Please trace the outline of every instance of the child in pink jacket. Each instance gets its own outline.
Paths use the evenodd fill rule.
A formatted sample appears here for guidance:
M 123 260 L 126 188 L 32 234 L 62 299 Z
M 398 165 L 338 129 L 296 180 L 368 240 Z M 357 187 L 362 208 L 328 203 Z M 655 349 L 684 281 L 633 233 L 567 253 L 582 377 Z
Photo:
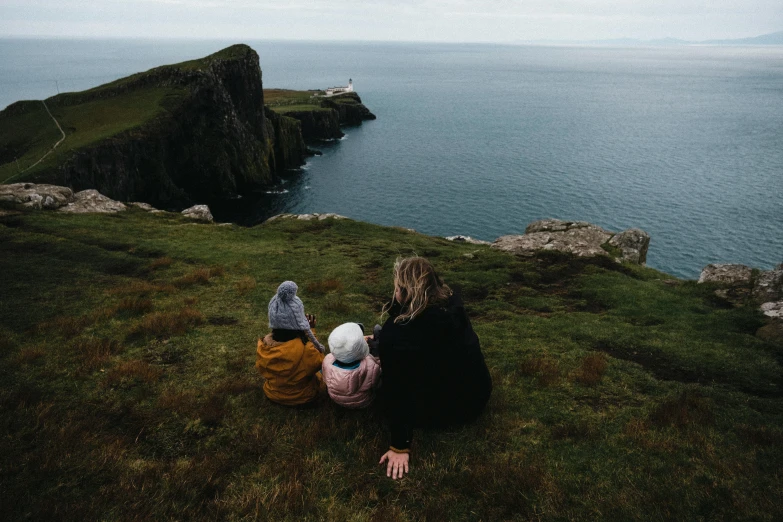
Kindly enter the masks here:
M 324 359 L 322 365 L 322 375 L 329 394 L 336 404 L 349 408 L 362 408 L 371 404 L 375 397 L 375 392 L 379 385 L 381 371 L 379 359 L 371 354 L 361 326 L 356 323 L 345 323 L 334 329 L 328 339 L 330 352 Z

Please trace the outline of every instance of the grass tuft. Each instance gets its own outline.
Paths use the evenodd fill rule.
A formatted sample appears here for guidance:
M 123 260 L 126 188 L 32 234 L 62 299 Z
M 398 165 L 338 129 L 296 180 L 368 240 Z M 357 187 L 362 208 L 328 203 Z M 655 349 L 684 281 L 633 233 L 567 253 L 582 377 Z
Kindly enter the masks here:
M 146 315 L 135 326 L 131 328 L 130 335 L 132 337 L 136 336 L 162 338 L 183 334 L 191 328 L 204 323 L 205 319 L 204 315 L 200 312 L 192 308 L 184 308 L 178 311 L 168 312 L 156 312 Z
M 166 257 L 161 257 L 154 260 L 150 263 L 149 268 L 151 270 L 156 270 L 162 268 L 166 268 L 170 266 L 173 262 L 172 258 L 165 256 Z
M 259 390 L 260 388 L 259 384 L 248 378 L 230 378 L 223 381 L 216 386 L 214 390 L 215 394 L 239 395 L 253 391 Z
M 681 393 L 678 397 L 668 399 L 660 403 L 651 414 L 650 419 L 652 423 L 660 427 L 672 426 L 680 429 L 684 429 L 701 425 L 707 425 L 713 423 L 713 414 L 709 404 L 705 398 L 694 392 L 690 392 L 686 390 Z
M 531 357 L 523 360 L 519 365 L 517 369 L 519 375 L 536 377 L 540 386 L 547 387 L 556 383 L 560 377 L 560 371 L 558 362 L 554 359 L 545 355 L 544 357 Z
M 333 294 L 327 296 L 323 302 L 322 307 L 323 310 L 337 315 L 349 316 L 351 314 L 352 308 L 345 297 Z
M 43 348 L 39 346 L 25 346 L 20 349 L 16 356 L 16 361 L 21 364 L 27 364 L 37 360 L 41 358 L 46 354 Z
M 245 276 L 235 283 L 234 285 L 237 291 L 240 295 L 244 295 L 256 288 L 257 284 L 255 278 L 249 276 Z
M 137 297 L 129 297 L 123 298 L 117 306 L 117 312 L 128 312 L 132 314 L 142 314 L 150 312 L 153 308 L 152 300 L 145 298 Z
M 207 284 L 212 276 L 211 270 L 207 268 L 198 268 L 173 281 L 175 286 L 182 287 L 200 284 Z
M 71 344 L 71 348 L 81 362 L 82 368 L 88 371 L 92 371 L 107 365 L 112 355 L 116 355 L 122 351 L 122 347 L 118 341 L 110 339 L 90 337 L 88 338 L 77 338 Z
M 607 367 L 608 358 L 606 354 L 602 352 L 592 352 L 583 359 L 581 365 L 572 375 L 572 379 L 576 382 L 584 386 L 594 386 L 600 383 Z
M 157 381 L 161 375 L 162 371 L 141 360 L 130 360 L 122 362 L 108 372 L 103 382 L 104 387 L 126 387 L 141 383 L 152 383 Z
M 133 282 L 113 287 L 108 290 L 107 294 L 111 296 L 129 296 L 133 295 L 138 296 L 146 296 L 155 293 L 173 293 L 177 290 L 175 287 L 169 284 L 159 284 L 141 280 L 135 280 Z
M 210 278 L 215 277 L 220 277 L 224 275 L 226 270 L 224 269 L 226 268 L 222 265 L 213 265 L 208 268 L 209 272 Z
M 46 331 L 50 331 L 60 335 L 66 339 L 70 339 L 78 335 L 88 326 L 94 323 L 94 317 L 86 316 L 61 316 L 40 324 L 39 329 Z
M 157 403 L 159 407 L 166 409 L 175 411 L 180 414 L 187 415 L 196 410 L 197 402 L 197 395 L 195 391 L 191 390 L 180 390 L 172 388 L 167 388 L 159 395 Z
M 324 295 L 331 292 L 338 292 L 342 291 L 344 287 L 343 284 L 339 279 L 332 278 L 313 282 L 306 285 L 305 290 L 307 294 L 315 296 Z
M 204 402 L 199 404 L 197 413 L 202 425 L 209 426 L 216 426 L 220 424 L 229 411 L 229 404 L 224 395 L 213 394 Z

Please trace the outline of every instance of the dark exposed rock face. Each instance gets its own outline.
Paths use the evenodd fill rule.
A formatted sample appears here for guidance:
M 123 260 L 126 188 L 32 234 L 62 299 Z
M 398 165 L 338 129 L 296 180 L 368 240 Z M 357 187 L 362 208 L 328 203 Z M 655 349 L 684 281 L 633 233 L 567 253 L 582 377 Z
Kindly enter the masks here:
M 310 141 L 338 139 L 345 135 L 340 129 L 340 121 L 339 112 L 333 108 L 328 110 L 306 111 L 289 111 L 286 115 L 299 121 L 301 125 L 301 131 L 305 140 Z
M 370 112 L 368 108 L 364 106 L 358 94 L 352 92 L 329 98 L 323 97 L 317 99 L 320 106 L 318 110 L 287 111 L 285 115 L 300 121 L 302 135 L 307 142 L 338 139 L 345 135 L 339 127 L 360 125 L 363 121 L 376 119 L 375 115 Z
M 114 199 L 144 201 L 161 208 L 180 209 L 198 202 L 207 202 L 224 199 L 275 183 L 278 173 L 303 165 L 306 149 L 297 120 L 270 114 L 264 108 L 262 80 L 258 54 L 247 46 L 237 45 L 199 61 L 197 66 L 165 66 L 133 77 L 114 88 L 68 96 L 71 102 L 89 101 L 91 96 L 108 97 L 150 86 L 183 88 L 186 93 L 183 100 L 142 126 L 104 140 L 96 145 L 78 150 L 53 174 L 47 171 L 36 177 L 72 187 L 76 190 L 93 188 Z
M 304 162 L 303 158 L 309 153 L 303 138 L 300 122 L 293 118 L 278 114 L 265 107 L 266 122 L 272 141 L 274 162 L 273 167 L 274 172 L 278 173 L 301 166 Z

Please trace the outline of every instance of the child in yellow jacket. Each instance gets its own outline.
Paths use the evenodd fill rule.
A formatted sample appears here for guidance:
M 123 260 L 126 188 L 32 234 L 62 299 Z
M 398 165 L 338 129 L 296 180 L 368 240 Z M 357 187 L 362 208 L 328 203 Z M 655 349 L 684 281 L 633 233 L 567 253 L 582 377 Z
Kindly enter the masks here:
M 324 357 L 324 348 L 315 336 L 314 331 L 316 324 L 315 316 L 304 313 L 304 305 L 296 294 L 298 287 L 293 281 L 285 281 L 280 285 L 276 294 L 269 302 L 269 324 L 272 332 L 258 341 L 256 366 L 265 380 L 263 388 L 265 394 L 270 400 L 285 405 L 299 405 L 307 403 L 316 398 L 320 390 L 324 388 L 319 371 Z

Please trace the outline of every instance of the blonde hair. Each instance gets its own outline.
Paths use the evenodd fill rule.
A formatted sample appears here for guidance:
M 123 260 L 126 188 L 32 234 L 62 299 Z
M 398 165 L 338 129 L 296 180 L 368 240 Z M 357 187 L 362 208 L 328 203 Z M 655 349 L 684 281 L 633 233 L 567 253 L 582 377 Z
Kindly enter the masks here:
M 393 296 L 396 301 L 396 290 L 400 288 L 402 309 L 399 316 L 393 322 L 408 321 L 414 318 L 427 307 L 433 304 L 446 301 L 454 292 L 440 279 L 432 265 L 427 259 L 421 257 L 397 258 L 394 267 L 394 280 L 395 292 Z M 383 309 L 383 314 L 387 313 L 392 305 L 388 305 Z

